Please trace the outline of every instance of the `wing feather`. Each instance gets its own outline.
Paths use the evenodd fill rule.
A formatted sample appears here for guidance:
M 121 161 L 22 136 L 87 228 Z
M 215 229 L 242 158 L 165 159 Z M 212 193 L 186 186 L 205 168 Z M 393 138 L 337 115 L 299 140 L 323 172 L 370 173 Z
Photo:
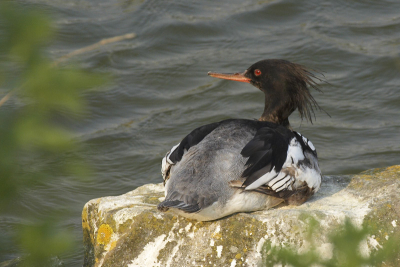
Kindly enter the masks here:
M 321 176 L 317 160 L 317 153 L 312 143 L 306 138 L 300 134 L 280 126 L 274 127 L 268 126 L 259 129 L 252 140 L 244 147 L 241 153 L 243 157 L 248 157 L 242 176 L 245 180 L 241 187 L 247 190 L 252 190 L 273 196 L 288 198 L 295 194 L 297 187 L 301 186 L 305 183 L 313 190 L 318 190 Z
M 247 167 L 242 174 L 242 177 L 246 178 L 243 185 L 247 190 L 252 190 L 264 184 L 268 184 L 271 180 L 275 179 L 279 176 L 281 170 L 284 163 L 287 157 L 287 153 L 289 141 L 293 136 L 292 131 L 281 126 L 278 126 L 274 128 L 268 126 L 259 129 L 252 140 L 244 147 L 241 153 L 243 157 L 248 157 L 245 167 Z

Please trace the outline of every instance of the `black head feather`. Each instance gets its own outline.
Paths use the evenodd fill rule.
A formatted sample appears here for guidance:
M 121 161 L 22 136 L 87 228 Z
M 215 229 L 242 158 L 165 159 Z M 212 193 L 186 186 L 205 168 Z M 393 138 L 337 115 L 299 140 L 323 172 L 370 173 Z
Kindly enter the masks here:
M 272 59 L 268 59 L 257 62 L 247 69 L 243 75 L 251 80 L 249 82 L 265 93 L 265 108 L 260 120 L 270 121 L 281 124 L 285 124 L 290 114 L 297 108 L 302 119 L 306 119 L 312 123 L 315 118 L 314 109 L 322 110 L 309 91 L 309 87 L 321 92 L 316 81 L 324 81 L 324 79 L 314 74 L 315 73 L 323 76 L 320 72 L 314 71 L 314 73 L 309 69 L 301 65 L 284 60 Z

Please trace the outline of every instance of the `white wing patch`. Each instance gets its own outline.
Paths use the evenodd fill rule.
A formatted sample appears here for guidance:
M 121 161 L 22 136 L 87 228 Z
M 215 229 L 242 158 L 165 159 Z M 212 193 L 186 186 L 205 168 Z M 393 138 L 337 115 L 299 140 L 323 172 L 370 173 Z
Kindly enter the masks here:
M 283 190 L 296 190 L 296 186 L 300 186 L 305 182 L 307 183 L 308 187 L 313 188 L 315 192 L 319 189 L 321 182 L 321 172 L 318 165 L 317 158 L 309 152 L 304 153 L 300 143 L 294 136 L 289 143 L 287 153 L 287 157 L 279 173 L 276 172 L 275 167 L 269 172 L 265 174 L 251 184 L 246 187 L 245 190 L 253 190 L 263 185 L 267 185 L 276 192 L 279 192 Z M 302 138 L 304 143 L 310 147 L 314 151 L 316 150 L 311 141 L 299 134 Z
M 168 179 L 167 178 L 167 174 L 172 165 L 174 165 L 174 164 L 170 159 L 169 157 L 175 150 L 179 145 L 181 143 L 178 143 L 178 144 L 172 147 L 170 151 L 166 153 L 165 157 L 162 159 L 162 163 L 161 172 L 164 180 Z
M 281 191 L 284 189 L 285 189 L 290 186 L 290 190 L 291 188 L 291 186 L 290 185 L 293 180 L 294 179 L 287 174 L 283 172 L 280 172 L 278 176 L 269 182 L 268 185 L 273 190 L 277 192 Z
M 304 143 L 309 146 L 312 151 L 315 151 L 315 148 L 311 141 L 309 140 L 305 137 L 299 133 L 297 131 L 297 135 L 298 133 L 302 138 Z
M 314 146 L 310 140 L 309 139 L 307 143 L 310 148 L 314 151 L 315 151 L 315 147 Z
M 290 141 L 289 147 L 288 145 L 287 157 L 285 163 L 284 163 L 282 168 L 287 167 L 291 164 L 297 164 L 299 161 L 304 160 L 304 155 L 303 150 L 300 143 L 299 143 L 295 137 Z
M 250 190 L 255 189 L 262 185 L 267 183 L 272 179 L 276 177 L 278 175 L 275 170 L 275 166 L 271 171 L 265 174 L 256 180 L 245 188 L 245 190 Z

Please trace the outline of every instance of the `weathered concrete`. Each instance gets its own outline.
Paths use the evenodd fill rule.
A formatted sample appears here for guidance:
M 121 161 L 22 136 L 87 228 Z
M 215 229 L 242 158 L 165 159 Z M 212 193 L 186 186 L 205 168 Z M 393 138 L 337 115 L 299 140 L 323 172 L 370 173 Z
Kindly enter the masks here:
M 367 171 L 353 177 L 345 176 L 324 177 L 323 184 L 319 192 L 302 206 L 283 206 L 270 210 L 251 213 L 241 213 L 213 222 L 196 222 L 177 216 L 172 213 L 162 213 L 157 211 L 156 206 L 164 196 L 163 186 L 159 184 L 148 184 L 121 196 L 100 198 L 89 201 L 83 209 L 82 218 L 85 253 L 84 266 L 254 266 L 262 266 L 269 247 L 276 245 L 291 244 L 304 251 L 308 246 L 305 236 L 307 225 L 306 219 L 309 214 L 319 221 L 323 230 L 319 239 L 319 249 L 322 256 L 329 258 L 331 254 L 331 247 L 325 234 L 333 227 L 343 222 L 347 216 L 356 224 L 368 224 L 373 230 L 373 235 L 369 237 L 361 247 L 363 253 L 367 254 L 372 250 L 376 249 L 392 235 L 400 235 L 400 165 L 387 168 Z

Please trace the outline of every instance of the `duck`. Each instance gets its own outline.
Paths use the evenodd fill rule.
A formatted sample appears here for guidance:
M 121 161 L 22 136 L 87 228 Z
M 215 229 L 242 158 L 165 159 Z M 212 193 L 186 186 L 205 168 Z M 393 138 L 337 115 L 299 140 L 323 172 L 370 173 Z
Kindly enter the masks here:
M 318 76 L 319 72 L 309 69 L 302 65 L 279 59 L 267 59 L 256 62 L 243 72 L 231 73 L 208 72 L 209 76 L 222 79 L 248 83 L 259 89 L 265 96 L 264 110 L 259 119 L 228 119 L 197 127 L 168 151 L 162 161 L 161 171 L 164 182 L 165 199 L 156 206 L 160 212 L 172 211 L 180 216 L 199 221 L 213 221 L 237 213 L 270 209 L 280 205 L 301 205 L 321 187 L 322 174 L 318 162 L 317 152 L 311 141 L 298 132 L 293 130 L 289 122 L 289 116 L 297 109 L 302 120 L 306 119 L 312 123 L 315 118 L 314 110 L 321 108 L 310 93 L 310 88 L 321 91 L 317 82 L 324 80 Z

